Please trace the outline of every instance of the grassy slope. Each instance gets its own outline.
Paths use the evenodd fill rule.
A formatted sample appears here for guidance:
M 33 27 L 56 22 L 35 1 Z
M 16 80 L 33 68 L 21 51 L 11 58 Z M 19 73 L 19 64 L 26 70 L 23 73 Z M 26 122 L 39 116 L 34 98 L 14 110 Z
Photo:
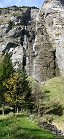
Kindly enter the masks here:
M 40 129 L 35 122 L 29 119 L 29 117 L 23 116 L 19 115 L 21 116 L 12 116 L 4 117 L 0 117 L 0 139 L 53 139 L 59 138 L 57 137 L 55 136 L 49 132 L 44 130 Z M 52 101 L 59 100 L 60 98 L 60 102 L 64 105 L 64 77 L 57 77 L 59 78 L 55 78 L 48 80 L 50 81 L 47 81 L 44 87 L 44 89 L 46 89 L 50 91 L 50 93 L 48 93 L 50 100 L 50 101 L 54 100 Z M 64 122 L 64 116 L 58 117 L 60 116 L 54 116 L 54 120 L 56 124 L 56 122 L 59 123 L 59 127 L 61 123 L 61 127 Z M 34 79 L 30 77 L 30 82 L 32 83 L 32 87 L 34 87 L 35 84 L 38 84 L 38 82 L 34 80 Z M 60 136 L 59 139 L 61 139 L 61 138 Z
M 35 86 L 37 84 L 38 86 L 39 83 L 31 76 L 29 76 L 28 79 L 33 90 Z
M 57 137 L 54 135 L 53 135 L 47 131 L 41 129 L 37 126 L 38 125 L 34 123 L 36 122 L 30 120 L 29 117 L 18 115 L 17 116 L 13 116 L 5 117 L 1 118 L 3 117 L 0 117 L 0 139 L 55 139 L 59 138 Z
M 49 92 L 50 90 L 49 97 L 51 102 L 54 101 L 58 101 L 62 104 L 64 105 L 64 77 L 55 77 L 55 78 L 48 80 L 45 84 L 44 89 L 48 90 Z
M 49 98 L 49 101 L 47 101 L 47 106 L 49 104 L 53 105 L 51 104 L 58 102 L 64 107 L 64 77 L 56 77 L 54 78 L 53 78 L 47 81 L 44 86 L 44 90 L 48 90 L 50 92 L 47 94 Z M 51 114 L 51 115 L 54 119 L 53 123 L 54 121 L 56 125 L 59 129 L 64 130 L 64 114 L 61 116 Z M 43 90 L 43 85 L 42 88 Z
M 45 82 L 44 86 L 44 88 L 42 84 L 40 85 L 33 77 L 29 76 L 29 78 L 28 78 L 32 87 L 33 90 L 36 84 L 42 88 L 42 90 L 45 89 L 43 90 L 48 90 L 49 92 L 47 95 L 49 96 L 49 100 L 52 102 L 53 101 L 58 101 L 62 104 L 64 105 L 64 77 L 61 77 L 61 76 L 53 78 Z
M 45 103 L 46 103 L 47 106 L 52 105 L 52 103 L 60 102 L 61 106 L 62 104 L 64 108 L 64 77 L 59 76 L 61 77 L 56 77 L 49 80 L 45 82 L 44 87 L 41 83 L 41 85 L 38 85 L 39 84 L 33 77 L 29 77 L 29 80 L 31 84 L 33 90 L 34 90 L 36 83 L 39 87 L 40 86 L 42 90 L 46 90 L 50 92 L 48 93 L 47 94 L 48 98 L 47 98 Z M 46 115 L 46 114 L 42 117 L 45 119 L 52 117 L 53 117 L 54 120 L 53 121 L 58 128 L 62 130 L 64 130 L 64 115 L 60 116 L 51 114 L 50 115 Z

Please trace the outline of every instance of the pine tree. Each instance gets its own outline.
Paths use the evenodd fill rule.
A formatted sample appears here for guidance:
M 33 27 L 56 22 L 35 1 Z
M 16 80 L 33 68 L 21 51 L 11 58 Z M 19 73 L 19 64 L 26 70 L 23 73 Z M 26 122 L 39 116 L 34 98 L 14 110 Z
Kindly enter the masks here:
M 31 110 L 32 112 L 33 106 L 33 102 L 31 93 L 32 91 L 32 89 L 29 82 L 28 77 L 24 68 L 22 72 L 21 71 L 22 79 L 23 79 L 22 82 L 22 91 L 25 96 L 25 105 L 24 103 L 25 110 L 27 108 Z
M 6 103 L 9 103 L 7 104 L 15 108 L 15 112 L 18 112 L 19 110 L 20 105 L 23 103 L 24 99 L 22 92 L 22 86 L 21 82 L 22 84 L 22 79 L 19 74 L 20 73 L 14 73 L 7 81 L 6 79 L 5 85 L 7 89 L 5 96 L 5 99 Z
M 28 107 L 28 109 L 32 109 L 32 105 L 31 101 L 32 103 L 31 98 L 31 88 L 28 80 L 27 79 L 28 77 L 25 71 L 20 71 L 22 72 L 15 72 L 13 76 L 12 76 L 7 80 L 5 84 L 7 88 L 7 93 L 5 95 L 5 99 L 8 104 L 9 105 L 13 107 L 14 107 L 16 112 L 20 112 L 18 111 L 22 108 L 26 110 Z
M 5 99 L 4 95 L 6 91 L 6 87 L 5 89 L 4 84 L 5 80 L 7 80 L 13 72 L 13 68 L 12 63 L 10 57 L 10 56 L 7 52 L 7 55 L 6 53 L 2 59 L 2 62 L 0 64 L 0 97 L 2 108 L 2 112 L 4 115 L 4 109 Z
M 0 81 L 4 81 L 6 79 L 10 77 L 10 76 L 13 72 L 13 68 L 12 64 L 11 57 L 8 53 L 6 53 L 0 66 Z

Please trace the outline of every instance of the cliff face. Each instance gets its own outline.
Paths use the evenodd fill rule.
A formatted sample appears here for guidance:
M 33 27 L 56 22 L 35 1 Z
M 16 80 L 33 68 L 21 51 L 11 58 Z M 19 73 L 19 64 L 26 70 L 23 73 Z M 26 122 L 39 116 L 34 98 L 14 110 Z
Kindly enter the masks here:
M 33 8 L 28 8 L 24 7 L 24 8 L 19 7 L 19 8 L 15 6 L 4 9 L 0 9 L 0 53 L 11 52 L 11 56 L 14 67 L 17 69 L 20 64 L 22 68 L 22 62 L 25 67 L 27 71 L 28 75 L 31 75 L 39 81 L 41 82 L 51 78 L 55 76 L 62 75 L 64 75 L 64 2 L 61 0 L 45 0 L 44 4 L 42 6 L 41 10 Z
M 36 35 L 36 39 L 35 42 L 36 40 L 35 46 L 37 55 L 35 59 L 35 60 L 34 64 L 35 62 L 34 71 L 35 71 L 38 73 L 34 75 L 38 80 L 43 81 L 41 80 L 46 80 L 55 76 L 57 76 L 61 74 L 63 77 L 64 75 L 64 2 L 61 0 L 45 0 L 45 1 L 40 11 L 39 12 L 37 23 Z
M 41 12 L 44 13 L 44 17 L 46 30 L 48 34 L 49 38 L 49 41 L 51 45 L 56 51 L 56 59 L 60 73 L 63 77 L 64 73 L 64 1 L 62 0 L 46 0 L 44 3 L 43 8 L 42 6 Z
M 19 68 L 18 67 L 18 65 L 20 65 L 22 69 L 23 57 L 24 55 L 25 57 L 25 64 L 26 62 L 27 57 L 29 57 L 29 48 L 31 49 L 33 45 L 35 37 L 35 17 L 37 13 L 40 10 L 36 8 L 22 7 L 18 7 L 14 6 L 12 7 L 11 7 L 0 9 L 0 54 L 8 52 L 9 53 L 11 53 L 11 57 L 12 61 L 13 64 L 15 69 Z M 23 48 L 23 47 L 26 49 L 25 51 Z M 25 53 L 26 50 L 26 55 Z M 28 61 L 29 63 L 29 60 Z

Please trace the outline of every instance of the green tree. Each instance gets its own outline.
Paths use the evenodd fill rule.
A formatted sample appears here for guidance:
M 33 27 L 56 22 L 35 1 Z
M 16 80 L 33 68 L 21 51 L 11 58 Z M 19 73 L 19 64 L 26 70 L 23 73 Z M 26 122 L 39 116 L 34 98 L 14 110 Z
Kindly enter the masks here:
M 12 60 L 11 62 L 11 57 L 7 52 L 2 59 L 3 59 L 0 66 L 0 81 L 4 81 L 5 79 L 9 78 L 11 74 L 12 74 L 14 70 L 13 69 Z
M 47 97 L 46 93 L 42 90 L 44 89 L 42 88 L 40 83 L 36 81 L 37 82 L 32 81 L 32 93 L 34 105 L 34 110 L 33 108 L 34 112 L 36 112 L 39 118 L 44 112 L 45 110 L 45 101 Z
M 24 97 L 22 91 L 22 78 L 19 73 L 16 73 L 16 72 L 7 80 L 6 81 L 4 85 L 6 86 L 7 90 L 5 96 L 5 100 L 7 104 L 8 102 L 8 105 L 14 107 L 15 108 L 15 112 L 18 112 L 19 110 L 20 105 L 24 103 Z
M 23 79 L 22 82 L 22 92 L 24 93 L 25 97 L 25 101 L 24 105 L 25 109 L 27 108 L 31 110 L 32 113 L 33 105 L 34 105 L 32 95 L 32 89 L 30 83 L 28 79 L 28 77 L 24 68 L 22 72 L 21 71 L 22 79 Z
M 7 93 L 5 95 L 5 99 L 6 101 L 9 105 L 14 107 L 16 112 L 20 111 L 18 110 L 22 108 L 24 109 L 28 109 L 26 108 L 31 109 L 32 109 L 32 105 L 31 101 L 32 103 L 31 98 L 31 89 L 28 79 L 27 81 L 27 76 L 25 71 L 21 71 L 23 72 L 15 72 L 13 76 L 11 76 L 7 81 L 6 79 L 5 85 L 7 88 Z
M 13 72 L 14 71 L 13 68 L 12 63 L 10 57 L 10 55 L 8 53 L 6 54 L 2 57 L 2 62 L 0 64 L 0 98 L 1 102 L 0 100 L 2 107 L 2 112 L 4 115 L 4 109 L 5 99 L 4 95 L 6 91 L 6 87 L 5 89 L 4 84 L 5 80 L 7 80 Z

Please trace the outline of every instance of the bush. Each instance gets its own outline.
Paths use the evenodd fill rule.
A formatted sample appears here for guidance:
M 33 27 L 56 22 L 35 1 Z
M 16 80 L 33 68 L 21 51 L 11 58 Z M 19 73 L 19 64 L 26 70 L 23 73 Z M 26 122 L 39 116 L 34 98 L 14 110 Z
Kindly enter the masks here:
M 4 109 L 4 113 L 7 114 L 11 112 L 13 112 L 13 108 L 8 106 L 5 106 Z M 0 109 L 0 114 L 2 114 L 2 106 Z
M 56 103 L 52 105 L 52 110 L 50 110 L 46 113 L 50 114 L 53 114 L 61 116 L 63 115 L 63 107 L 60 103 Z

